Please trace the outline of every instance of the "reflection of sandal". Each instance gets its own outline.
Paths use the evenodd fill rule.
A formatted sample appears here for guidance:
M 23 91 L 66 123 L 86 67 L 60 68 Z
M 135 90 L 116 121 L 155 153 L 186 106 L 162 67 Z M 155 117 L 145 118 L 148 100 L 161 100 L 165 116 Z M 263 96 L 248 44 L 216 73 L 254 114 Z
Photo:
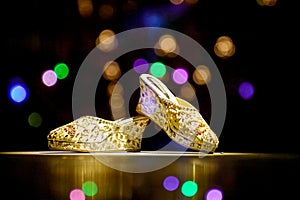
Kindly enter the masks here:
M 47 137 L 48 141 L 48 147 L 53 150 L 61 150 L 85 152 L 96 151 L 140 151 L 143 132 L 149 122 L 149 118 L 144 116 L 137 116 L 125 119 L 121 119 L 114 121 L 107 120 L 100 118 L 92 116 L 83 116 L 67 124 L 50 131 Z
M 197 109 L 185 100 L 175 97 L 167 87 L 160 80 L 153 76 L 148 74 L 140 74 L 140 98 L 136 109 L 139 114 L 142 114 L 147 116 L 167 133 L 168 136 L 173 140 L 184 147 L 199 151 L 213 153 L 218 146 L 219 141 L 217 136 L 210 128 Z

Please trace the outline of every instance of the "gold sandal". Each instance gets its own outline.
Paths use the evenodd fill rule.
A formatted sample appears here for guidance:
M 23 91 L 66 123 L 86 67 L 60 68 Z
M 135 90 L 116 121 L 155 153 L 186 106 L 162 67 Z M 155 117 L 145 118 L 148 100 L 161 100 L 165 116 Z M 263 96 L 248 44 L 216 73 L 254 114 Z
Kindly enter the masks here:
M 49 149 L 54 150 L 61 150 L 82 152 L 103 151 L 140 151 L 141 147 L 142 136 L 145 129 L 149 122 L 149 118 L 144 116 L 137 116 L 125 119 L 121 119 L 114 121 L 107 120 L 100 118 L 92 116 L 83 116 L 67 124 L 57 128 L 51 131 L 47 136 Z
M 219 142 L 218 138 L 203 118 L 199 111 L 192 105 L 186 101 L 177 97 L 157 78 L 149 74 L 141 74 L 139 79 L 140 83 L 140 96 L 136 111 L 140 114 L 147 116 L 162 129 L 163 129 L 172 140 L 185 147 L 194 150 L 211 153 L 215 151 L 218 146 Z

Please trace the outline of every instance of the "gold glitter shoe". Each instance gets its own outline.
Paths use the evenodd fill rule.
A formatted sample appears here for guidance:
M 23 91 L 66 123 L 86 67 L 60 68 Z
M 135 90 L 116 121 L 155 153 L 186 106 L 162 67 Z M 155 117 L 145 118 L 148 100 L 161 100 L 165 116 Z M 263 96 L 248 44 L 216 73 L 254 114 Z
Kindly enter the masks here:
M 185 147 L 191 149 L 203 152 L 213 153 L 218 146 L 219 142 L 218 138 L 203 118 L 199 111 L 192 105 L 186 101 L 177 97 L 157 78 L 148 74 L 141 74 L 139 79 L 140 83 L 140 98 L 136 109 L 138 113 L 147 116 L 156 124 L 165 131 L 172 140 Z
M 50 131 L 47 137 L 48 141 L 48 145 L 49 149 L 54 150 L 61 150 L 82 152 L 107 151 L 140 151 L 141 147 L 142 136 L 145 129 L 149 122 L 149 118 L 144 116 L 137 116 L 125 119 L 121 119 L 114 121 L 107 120 L 100 118 L 92 116 L 83 116 L 67 124 Z

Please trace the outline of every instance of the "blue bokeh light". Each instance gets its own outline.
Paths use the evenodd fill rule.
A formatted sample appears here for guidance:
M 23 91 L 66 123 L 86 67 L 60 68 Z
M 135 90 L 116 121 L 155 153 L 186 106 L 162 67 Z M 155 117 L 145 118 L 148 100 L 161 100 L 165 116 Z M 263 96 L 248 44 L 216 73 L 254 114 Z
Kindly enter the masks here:
M 14 84 L 16 85 L 12 85 L 9 90 L 9 97 L 13 102 L 17 103 L 21 103 L 27 100 L 28 98 L 29 92 L 27 87 L 23 84 Z
M 155 12 L 151 12 L 149 11 L 144 13 L 143 18 L 142 16 L 144 26 L 154 27 L 158 27 L 163 25 L 164 23 L 162 16 L 161 16 Z

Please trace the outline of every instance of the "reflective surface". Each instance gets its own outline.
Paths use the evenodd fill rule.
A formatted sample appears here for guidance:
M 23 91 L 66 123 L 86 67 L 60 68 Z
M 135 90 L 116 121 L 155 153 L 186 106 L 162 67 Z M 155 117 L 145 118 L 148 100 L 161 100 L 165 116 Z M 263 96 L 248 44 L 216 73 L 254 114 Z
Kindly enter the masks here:
M 273 199 L 299 199 L 298 188 L 300 161 L 300 155 L 282 154 L 216 153 L 203 156 L 193 152 L 186 152 L 180 155 L 175 152 L 154 152 L 114 153 L 99 153 L 95 154 L 53 151 L 45 151 L 41 152 L 4 152 L 0 153 L 1 170 L 0 174 L 1 182 L 1 196 L 9 196 L 5 199 L 38 199 L 42 200 L 65 199 L 107 199 L 111 200 L 120 199 L 148 199 L 155 200 L 164 199 L 204 199 L 211 200 L 226 199 L 233 200 L 237 199 L 241 200 Z M 143 173 L 131 173 L 113 168 L 109 164 L 113 162 L 117 163 L 121 166 L 128 166 L 127 162 L 147 161 L 152 162 L 157 162 L 161 159 L 167 159 L 175 156 L 179 157 L 167 166 L 159 169 Z M 103 157 L 108 163 L 100 161 L 97 156 Z M 131 162 L 129 166 L 133 166 Z

